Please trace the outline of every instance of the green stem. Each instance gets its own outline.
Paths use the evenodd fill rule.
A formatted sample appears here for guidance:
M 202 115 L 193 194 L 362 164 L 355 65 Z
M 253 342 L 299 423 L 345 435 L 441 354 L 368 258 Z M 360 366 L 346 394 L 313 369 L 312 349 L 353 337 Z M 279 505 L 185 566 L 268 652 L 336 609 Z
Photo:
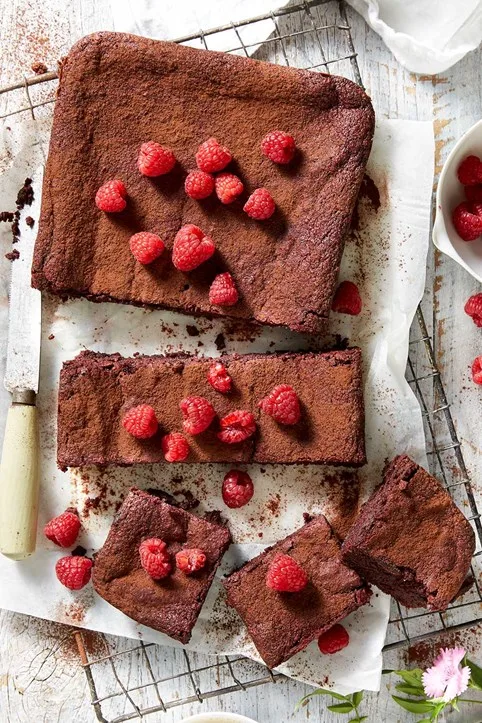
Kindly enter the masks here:
M 467 699 L 457 698 L 458 702 L 470 703 L 475 704 L 482 704 L 482 701 L 478 700 Z

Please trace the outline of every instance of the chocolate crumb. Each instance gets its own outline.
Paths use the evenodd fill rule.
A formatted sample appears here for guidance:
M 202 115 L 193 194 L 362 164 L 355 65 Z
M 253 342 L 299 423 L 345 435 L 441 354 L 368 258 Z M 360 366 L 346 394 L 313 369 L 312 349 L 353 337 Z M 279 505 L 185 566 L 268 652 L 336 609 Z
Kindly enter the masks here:
M 27 227 L 28 225 L 31 229 L 34 226 L 35 222 L 35 221 L 31 216 L 27 216 L 25 220 Z
M 71 552 L 72 557 L 73 556 L 85 556 L 87 551 L 83 546 L 79 545 Z
M 307 524 L 313 520 L 314 518 L 314 516 L 307 512 L 304 512 L 303 515 L 304 523 Z
M 186 325 L 186 330 L 189 336 L 194 337 L 199 336 L 199 329 L 194 325 Z
M 226 344 L 224 334 L 220 333 L 216 336 L 215 341 L 215 345 L 218 351 L 220 351 L 226 348 Z
M 12 224 L 11 227 L 13 239 L 12 243 L 16 243 L 20 234 L 19 223 L 20 213 L 18 210 L 14 212 Z
M 7 260 L 13 261 L 19 258 L 20 254 L 18 250 L 16 249 L 14 249 L 14 250 L 4 255 Z
M 44 74 L 48 72 L 48 68 L 47 67 L 43 62 L 39 61 L 34 61 L 31 66 L 31 70 L 37 75 L 41 75 Z
M 7 211 L 4 211 L 0 212 L 0 222 L 7 222 L 9 223 L 13 222 L 14 218 L 14 213 L 12 212 Z
M 26 178 L 23 185 L 20 189 L 17 195 L 16 205 L 18 209 L 23 209 L 27 205 L 31 205 L 34 198 L 34 191 L 32 185 L 32 178 Z

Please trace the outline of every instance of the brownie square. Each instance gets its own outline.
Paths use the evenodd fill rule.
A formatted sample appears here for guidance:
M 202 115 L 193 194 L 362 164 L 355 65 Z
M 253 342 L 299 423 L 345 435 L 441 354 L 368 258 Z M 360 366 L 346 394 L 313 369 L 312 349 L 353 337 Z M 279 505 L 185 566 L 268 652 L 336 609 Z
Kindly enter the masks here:
M 233 391 L 228 394 L 220 394 L 207 382 L 207 372 L 214 359 L 184 355 L 124 357 L 86 351 L 63 365 L 60 377 L 58 419 L 58 463 L 61 469 L 73 466 L 164 462 L 160 438 L 168 432 L 182 431 L 182 415 L 178 405 L 183 398 L 194 395 L 203 396 L 211 402 L 220 418 L 237 409 L 246 409 L 254 414 L 257 426 L 256 435 L 239 444 L 227 444 L 218 440 L 219 420 L 215 420 L 205 433 L 188 437 L 190 452 L 186 462 L 320 463 L 358 466 L 365 463 L 364 420 L 360 350 L 355 348 L 337 352 L 234 355 L 221 357 L 233 381 Z M 281 382 L 292 385 L 301 400 L 302 416 L 298 424 L 291 426 L 281 425 L 259 409 L 258 402 Z M 153 406 L 160 425 L 159 432 L 149 440 L 134 439 L 122 426 L 122 418 L 128 408 L 143 403 Z
M 33 286 L 53 293 L 179 310 L 189 314 L 225 315 L 315 333 L 323 327 L 330 309 L 344 243 L 371 146 L 375 116 L 369 99 L 361 88 L 345 78 L 288 68 L 232 55 L 190 48 L 129 35 L 103 32 L 79 40 L 62 64 L 42 200 L 42 210 L 33 265 Z M 184 177 L 195 165 L 195 153 L 202 142 L 213 136 L 230 148 L 235 160 L 228 168 L 242 177 L 246 191 L 236 203 L 225 206 L 214 195 L 201 202 L 189 198 L 184 191 Z M 170 258 L 175 233 L 185 223 L 195 223 L 216 242 L 216 256 L 187 275 L 175 269 Z M 178 161 L 175 170 L 152 180 L 138 173 L 136 161 L 141 143 L 153 140 L 172 148 Z M 294 135 L 299 151 L 294 161 L 285 168 L 277 165 L 261 154 L 260 142 L 267 133 L 279 128 Z M 120 214 L 99 212 L 93 201 L 97 190 L 107 179 L 122 178 L 128 192 L 128 208 Z M 146 267 L 136 262 L 129 249 L 129 236 L 140 231 L 156 232 L 168 247 L 159 259 Z M 208 291 L 215 274 L 231 271 L 241 298 L 235 306 L 222 309 L 209 304 Z M 278 207 L 272 219 L 258 223 L 241 210 L 248 194 L 258 187 L 268 188 Z
M 279 665 L 307 646 L 311 641 L 369 600 L 370 592 L 357 573 L 347 567 L 341 559 L 340 544 L 333 530 L 324 516 L 319 516 L 300 529 L 250 561 L 224 581 L 228 604 L 235 608 L 243 620 L 258 651 L 268 667 L 273 668 Z M 295 593 L 281 593 L 266 587 L 266 576 L 271 562 L 278 553 L 288 554 L 303 568 L 308 577 L 309 583 L 302 591 Z
M 403 455 L 395 458 L 387 467 L 383 481 L 363 507 L 358 517 L 342 545 L 343 560 L 366 579 L 407 607 L 426 607 L 433 610 L 444 610 L 458 594 L 469 569 L 475 546 L 475 536 L 471 526 L 457 507 L 448 493 L 436 479 L 407 456 Z
M 112 605 L 137 622 L 160 631 L 183 643 L 187 643 L 212 583 L 217 568 L 231 541 L 229 530 L 225 527 L 197 517 L 182 509 L 171 505 L 155 496 L 134 488 L 129 493 L 113 523 L 103 548 L 96 555 L 93 570 L 93 583 L 97 593 Z M 141 542 L 152 537 L 161 538 L 167 545 L 167 549 L 172 558 L 183 548 L 201 548 L 206 556 L 206 566 L 196 573 L 187 576 L 173 565 L 173 572 L 166 578 L 157 581 L 152 579 L 141 566 L 138 550 Z

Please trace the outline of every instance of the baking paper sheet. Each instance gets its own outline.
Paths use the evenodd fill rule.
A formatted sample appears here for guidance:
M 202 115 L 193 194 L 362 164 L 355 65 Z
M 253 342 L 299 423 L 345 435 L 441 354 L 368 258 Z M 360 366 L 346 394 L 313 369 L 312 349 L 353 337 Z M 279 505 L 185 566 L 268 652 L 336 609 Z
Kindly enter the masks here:
M 78 508 L 84 527 L 79 541 L 90 553 L 102 545 L 119 502 L 131 485 L 165 490 L 183 500 L 190 493 L 201 502 L 196 512 L 219 509 L 228 520 L 236 543 L 223 561 L 221 574 L 303 525 L 303 513 L 325 512 L 341 535 L 346 531 L 359 505 L 378 481 L 386 459 L 404 451 L 421 463 L 426 463 L 421 410 L 404 377 L 410 325 L 423 292 L 428 239 L 434 144 L 431 123 L 382 120 L 378 123 L 368 171 L 380 194 L 380 207 L 366 196 L 359 203 L 359 224 L 347 243 L 340 277 L 358 283 L 364 306 L 360 317 L 332 314 L 328 339 L 313 340 L 284 330 L 191 318 L 179 314 L 77 300 L 62 303 L 46 296 L 43 303 L 42 362 L 39 401 L 42 457 L 40 526 L 71 504 Z M 313 348 L 331 341 L 337 335 L 363 347 L 368 465 L 358 471 L 310 466 L 248 466 L 256 489 L 252 502 L 240 510 L 227 510 L 219 496 L 226 465 L 154 465 L 133 469 L 85 470 L 60 473 L 55 464 L 57 384 L 61 363 L 85 349 L 126 354 L 181 351 L 218 356 L 224 343 L 226 352 L 247 352 Z M 37 555 L 23 563 L 14 563 L 0 556 L 0 607 L 118 635 L 175 645 L 167 636 L 137 625 L 98 597 L 90 586 L 74 594 L 56 582 L 54 564 L 63 553 L 39 533 Z M 335 656 L 320 656 L 315 642 L 279 669 L 288 675 L 315 684 L 332 685 L 341 693 L 379 689 L 383 646 L 389 610 L 389 597 L 377 592 L 370 603 L 347 618 L 351 645 Z M 259 658 L 237 615 L 225 605 L 220 584 L 215 581 L 188 648 L 209 653 L 237 653 Z M 17 129 L 8 167 L 0 178 L 0 191 L 4 207 L 12 207 L 17 189 L 42 158 L 42 148 L 25 123 L 21 132 Z M 2 302 L 0 308 L 3 340 L 6 327 L 6 277 L 9 263 L 2 258 Z M 0 398 L 3 424 L 9 396 L 2 390 Z M 2 241 L 6 252 L 9 235 L 3 229 Z M 2 364 L 6 345 L 2 340 Z

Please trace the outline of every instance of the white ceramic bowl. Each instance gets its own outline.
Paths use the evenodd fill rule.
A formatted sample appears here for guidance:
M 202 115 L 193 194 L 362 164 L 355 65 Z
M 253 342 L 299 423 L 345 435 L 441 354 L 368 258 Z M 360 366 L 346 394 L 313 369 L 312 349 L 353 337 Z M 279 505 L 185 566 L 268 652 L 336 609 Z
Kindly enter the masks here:
M 214 712 L 212 713 L 201 713 L 185 719 L 183 719 L 182 723 L 258 723 L 252 719 L 246 717 L 238 714 L 219 712 Z
M 452 150 L 445 163 L 441 173 L 436 195 L 436 216 L 433 229 L 433 242 L 436 247 L 457 262 L 482 284 L 482 238 L 467 243 L 461 239 L 456 232 L 451 219 L 452 212 L 456 205 L 465 199 L 464 190 L 457 177 L 457 169 L 461 161 L 468 155 L 475 155 L 482 158 L 482 119 L 469 129 L 460 139 Z

